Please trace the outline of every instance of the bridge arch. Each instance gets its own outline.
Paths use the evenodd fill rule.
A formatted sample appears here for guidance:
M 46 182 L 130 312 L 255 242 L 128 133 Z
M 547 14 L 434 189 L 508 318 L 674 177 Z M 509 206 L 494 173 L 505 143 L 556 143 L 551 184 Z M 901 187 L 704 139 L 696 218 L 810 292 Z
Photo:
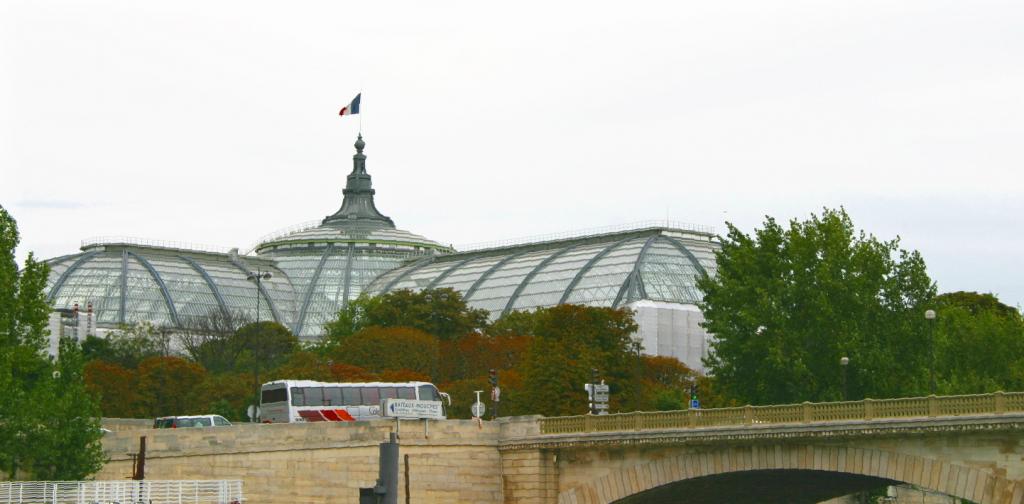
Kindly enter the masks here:
M 683 453 L 612 471 L 561 492 L 558 496 L 558 504 L 608 504 L 635 501 L 629 498 L 665 486 L 705 477 L 755 471 L 819 471 L 863 476 L 905 483 L 982 504 L 1018 504 L 1024 501 L 1024 486 L 991 471 L 921 456 L 877 449 L 820 445 L 780 444 L 738 446 Z

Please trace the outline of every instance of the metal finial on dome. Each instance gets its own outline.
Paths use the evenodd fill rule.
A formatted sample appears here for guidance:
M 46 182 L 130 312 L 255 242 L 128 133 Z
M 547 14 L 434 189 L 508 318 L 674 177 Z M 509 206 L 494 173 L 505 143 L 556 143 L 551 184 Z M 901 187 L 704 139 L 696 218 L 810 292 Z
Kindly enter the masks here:
M 363 152 L 365 144 L 360 133 L 354 145 L 357 151 L 353 158 L 353 170 L 347 177 L 347 182 L 343 192 L 344 197 L 341 208 L 335 213 L 325 218 L 323 224 L 329 224 L 375 228 L 395 228 L 394 223 L 391 219 L 383 215 L 376 209 L 373 197 L 375 193 L 372 187 L 371 177 L 366 171 L 366 156 Z

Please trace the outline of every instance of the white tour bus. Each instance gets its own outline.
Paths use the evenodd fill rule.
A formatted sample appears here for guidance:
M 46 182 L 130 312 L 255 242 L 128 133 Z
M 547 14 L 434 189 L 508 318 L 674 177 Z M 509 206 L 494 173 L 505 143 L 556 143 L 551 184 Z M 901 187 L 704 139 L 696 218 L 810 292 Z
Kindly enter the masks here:
M 369 420 L 383 418 L 380 411 L 382 401 L 391 398 L 450 402 L 450 398 L 429 382 L 402 382 L 332 383 L 304 380 L 277 380 L 262 385 L 260 412 L 261 422 L 269 423 Z

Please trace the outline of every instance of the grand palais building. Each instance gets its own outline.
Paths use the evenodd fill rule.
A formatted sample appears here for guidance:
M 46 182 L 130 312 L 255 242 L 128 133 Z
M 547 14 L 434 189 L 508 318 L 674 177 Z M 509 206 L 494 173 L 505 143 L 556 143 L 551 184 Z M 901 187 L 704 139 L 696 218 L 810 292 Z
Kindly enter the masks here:
M 471 307 L 486 309 L 494 320 L 514 310 L 529 310 L 566 303 L 634 309 L 639 327 L 637 336 L 646 354 L 676 357 L 693 369 L 703 369 L 701 359 L 708 350 L 707 334 L 699 325 L 703 318 L 696 305 L 700 298 L 695 279 L 703 273 L 714 274 L 716 250 L 720 247 L 711 229 L 665 223 L 640 225 L 461 251 L 399 228 L 376 208 L 362 137 L 358 139 L 340 210 L 313 225 L 303 226 L 265 238 L 250 252 L 202 250 L 176 244 L 123 239 L 85 241 L 79 253 L 49 259 L 48 297 L 58 311 L 88 316 L 88 326 L 102 330 L 145 321 L 174 331 L 212 314 L 239 314 L 249 319 L 274 320 L 286 326 L 305 341 L 321 337 L 323 324 L 335 318 L 340 307 L 363 294 L 376 295 L 402 289 L 451 288 L 461 293 Z M 253 282 L 253 272 L 270 273 L 269 277 Z

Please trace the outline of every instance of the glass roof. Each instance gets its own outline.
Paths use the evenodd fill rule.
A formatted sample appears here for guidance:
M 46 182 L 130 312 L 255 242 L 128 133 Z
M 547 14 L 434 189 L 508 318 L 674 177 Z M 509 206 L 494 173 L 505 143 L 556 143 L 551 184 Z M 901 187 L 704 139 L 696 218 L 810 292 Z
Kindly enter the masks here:
M 492 319 L 514 310 L 526 310 L 566 303 L 618 307 L 643 299 L 695 305 L 701 297 L 696 287 L 696 278 L 705 272 L 714 275 L 714 253 L 718 246 L 710 234 L 663 228 L 655 228 L 543 243 L 440 256 L 414 262 L 380 276 L 365 289 L 374 295 L 397 290 L 450 287 L 462 293 L 471 306 L 488 310 Z
M 319 248 L 301 248 L 289 250 L 279 250 L 263 253 L 263 257 L 272 257 L 278 266 L 291 280 L 298 309 L 292 329 L 295 334 L 301 337 L 321 336 L 323 324 L 336 318 L 338 312 L 348 301 L 359 296 L 370 282 L 381 275 L 396 268 L 412 258 L 422 257 L 431 252 L 401 248 L 389 248 L 350 243 L 339 245 L 330 245 Z
M 181 328 L 188 325 L 193 318 L 209 316 L 211 312 L 227 312 L 239 314 L 256 321 L 257 294 L 259 298 L 259 320 L 274 320 L 291 327 L 297 312 L 293 287 L 284 273 L 269 261 L 232 255 L 137 246 L 104 245 L 85 248 L 82 253 L 51 260 L 47 289 L 48 298 L 57 309 L 71 309 L 77 304 L 82 312 L 91 304 L 97 324 L 108 327 L 145 321 L 164 327 Z M 248 273 L 256 269 L 271 273 L 271 278 L 260 281 L 258 295 L 256 283 L 247 279 Z

